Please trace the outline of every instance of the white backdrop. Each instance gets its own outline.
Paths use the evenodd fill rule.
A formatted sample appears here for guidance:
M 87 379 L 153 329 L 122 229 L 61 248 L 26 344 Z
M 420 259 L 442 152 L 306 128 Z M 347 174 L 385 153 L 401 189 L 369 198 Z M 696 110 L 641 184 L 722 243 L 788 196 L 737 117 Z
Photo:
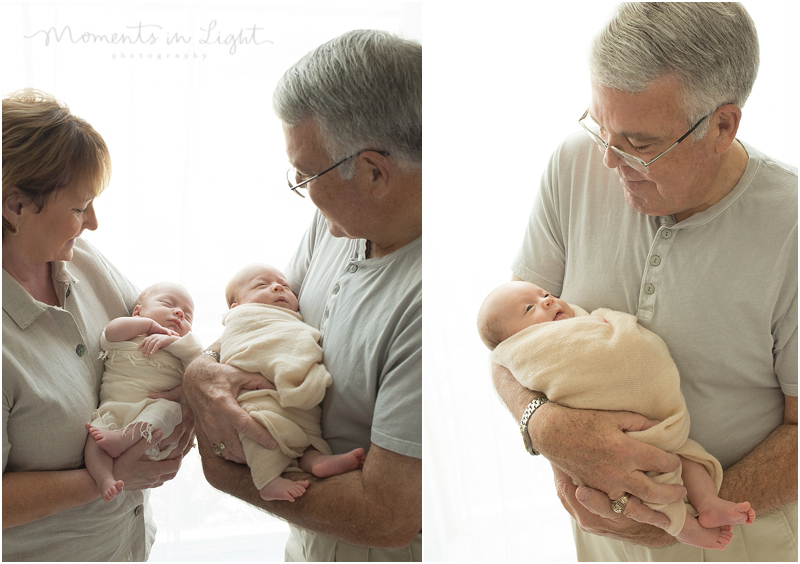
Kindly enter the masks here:
M 471 9 L 458 9 L 435 2 L 426 3 L 425 130 L 425 174 L 424 455 L 424 497 L 425 559 L 432 561 L 562 561 L 575 559 L 568 517 L 557 499 L 548 462 L 525 453 L 516 423 L 501 404 L 491 385 L 487 352 L 474 330 L 477 311 L 488 291 L 511 278 L 510 264 L 520 244 L 539 181 L 550 155 L 562 139 L 579 128 L 577 120 L 588 105 L 590 95 L 586 54 L 591 38 L 600 28 L 616 2 L 487 2 Z M 796 166 L 798 162 L 797 127 L 797 9 L 794 3 L 744 2 L 759 29 L 762 65 L 753 93 L 745 109 L 739 136 L 768 154 Z
M 2 66 L 0 90 L 4 95 L 28 85 L 55 95 L 102 134 L 110 148 L 114 172 L 108 189 L 95 201 L 100 228 L 84 235 L 139 287 L 161 280 L 173 280 L 186 285 L 196 302 L 194 330 L 206 344 L 218 338 L 225 306 L 224 287 L 231 274 L 249 262 L 262 261 L 284 268 L 313 216 L 314 204 L 291 193 L 284 178 L 288 166 L 282 130 L 272 111 L 271 94 L 278 79 L 290 65 L 315 46 L 352 29 L 379 28 L 421 41 L 421 3 L 393 1 L 240 1 L 224 2 L 3 2 L 0 23 Z M 212 489 L 205 481 L 196 452 L 186 459 L 178 478 L 153 492 L 152 500 L 159 531 L 151 560 L 281 560 L 288 527 L 282 522 Z

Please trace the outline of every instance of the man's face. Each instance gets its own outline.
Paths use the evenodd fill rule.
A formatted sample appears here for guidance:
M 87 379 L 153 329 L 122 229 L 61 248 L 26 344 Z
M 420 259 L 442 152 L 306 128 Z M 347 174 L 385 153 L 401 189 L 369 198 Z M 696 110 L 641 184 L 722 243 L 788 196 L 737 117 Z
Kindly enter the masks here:
M 711 206 L 723 197 L 715 191 L 715 177 L 720 163 L 711 140 L 712 127 L 705 136 L 696 142 L 691 135 L 650 166 L 650 172 L 645 174 L 628 166 L 609 148 L 604 153 L 604 164 L 615 171 L 620 179 L 627 204 L 636 211 L 651 216 L 676 215 L 679 221 Z M 689 129 L 680 101 L 680 87 L 673 81 L 665 77 L 655 82 L 643 92 L 630 93 L 593 84 L 590 114 L 601 127 L 601 136 L 607 143 L 648 162 L 667 149 Z
M 358 189 L 358 173 L 350 180 L 343 180 L 337 168 L 310 182 L 306 186 L 310 198 L 326 219 L 330 233 L 335 237 L 359 238 L 364 236 L 361 232 L 365 213 L 368 213 L 361 193 Z M 293 127 L 284 126 L 284 133 L 286 141 L 287 153 L 290 163 L 304 178 L 312 177 L 335 164 L 327 154 L 322 143 L 318 125 L 314 120 L 308 119 Z

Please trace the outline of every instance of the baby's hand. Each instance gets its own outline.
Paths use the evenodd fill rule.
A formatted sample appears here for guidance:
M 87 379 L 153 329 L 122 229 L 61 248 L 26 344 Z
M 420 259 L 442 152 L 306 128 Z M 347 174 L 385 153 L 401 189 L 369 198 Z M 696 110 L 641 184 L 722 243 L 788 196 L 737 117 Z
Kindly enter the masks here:
M 164 327 L 155 320 L 151 320 L 151 324 L 150 327 L 146 333 L 147 336 L 159 334 L 174 336 L 179 336 L 179 333 L 173 330 Z
M 169 345 L 180 339 L 179 335 L 173 331 L 171 331 L 172 335 L 156 334 L 150 335 L 144 338 L 137 348 L 143 349 L 142 352 L 145 357 L 148 357 L 155 353 L 156 351 Z

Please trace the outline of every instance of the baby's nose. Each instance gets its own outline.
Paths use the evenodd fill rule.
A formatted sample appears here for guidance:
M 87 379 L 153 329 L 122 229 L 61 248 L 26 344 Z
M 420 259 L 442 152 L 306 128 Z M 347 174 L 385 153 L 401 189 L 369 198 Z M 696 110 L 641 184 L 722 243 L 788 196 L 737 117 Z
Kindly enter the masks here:
M 175 315 L 183 319 L 185 316 L 184 312 L 180 309 L 176 309 L 175 311 Z

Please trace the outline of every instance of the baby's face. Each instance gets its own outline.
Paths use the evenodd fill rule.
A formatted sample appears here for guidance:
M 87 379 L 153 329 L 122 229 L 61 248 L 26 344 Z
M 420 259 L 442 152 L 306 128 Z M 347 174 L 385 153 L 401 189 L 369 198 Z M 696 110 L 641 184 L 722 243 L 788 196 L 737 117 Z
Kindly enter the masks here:
M 142 302 L 135 307 L 132 315 L 146 317 L 154 320 L 166 328 L 176 331 L 180 336 L 184 336 L 191 331 L 194 303 L 188 292 L 180 285 L 168 282 L 158 283 L 154 291 L 150 292 Z
M 569 305 L 563 300 L 554 297 L 535 284 L 522 281 L 514 281 L 503 285 L 495 291 L 493 310 L 503 330 L 503 337 L 507 338 L 528 327 L 541 323 L 572 318 L 575 314 Z
M 285 308 L 295 312 L 299 311 L 298 301 L 284 275 L 278 270 L 272 267 L 260 265 L 254 265 L 241 274 L 240 279 L 235 290 L 235 295 L 238 301 L 233 303 L 231 307 L 241 304 L 250 303 L 259 303 L 273 305 Z

